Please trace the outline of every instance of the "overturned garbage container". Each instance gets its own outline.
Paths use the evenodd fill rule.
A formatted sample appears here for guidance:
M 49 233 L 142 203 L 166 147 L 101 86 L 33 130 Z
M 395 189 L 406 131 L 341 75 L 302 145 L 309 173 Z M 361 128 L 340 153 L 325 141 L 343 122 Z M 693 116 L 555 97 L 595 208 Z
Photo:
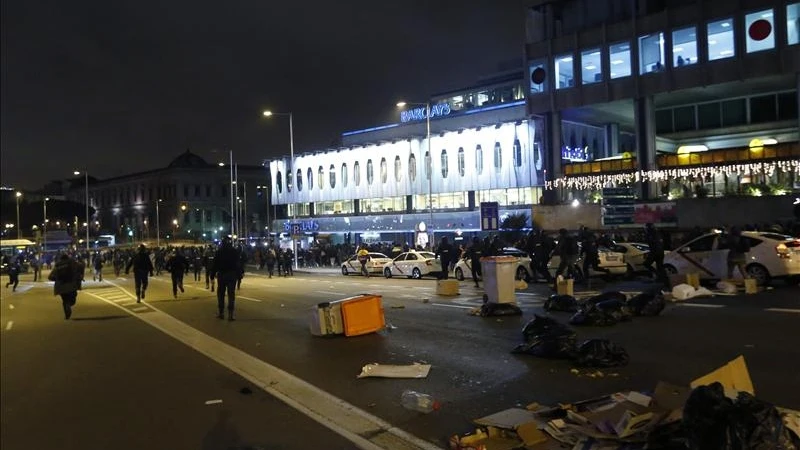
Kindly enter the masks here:
M 496 256 L 492 257 L 483 257 L 480 259 L 485 293 L 489 303 L 516 303 L 515 288 L 515 277 L 517 265 L 519 258 L 511 256 Z

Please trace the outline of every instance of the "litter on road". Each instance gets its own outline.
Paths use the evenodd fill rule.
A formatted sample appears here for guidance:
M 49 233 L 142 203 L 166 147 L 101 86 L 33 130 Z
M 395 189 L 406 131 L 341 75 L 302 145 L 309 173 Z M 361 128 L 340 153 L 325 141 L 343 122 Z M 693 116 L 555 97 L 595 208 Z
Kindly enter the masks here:
M 356 378 L 376 377 L 387 378 L 426 378 L 430 372 L 431 364 L 422 364 L 416 363 L 409 365 L 383 365 L 376 363 L 364 365 L 361 372 Z
M 213 400 L 209 400 L 205 402 L 205 406 L 206 405 L 220 404 L 223 403 L 223 400 L 219 399 L 215 399 Z

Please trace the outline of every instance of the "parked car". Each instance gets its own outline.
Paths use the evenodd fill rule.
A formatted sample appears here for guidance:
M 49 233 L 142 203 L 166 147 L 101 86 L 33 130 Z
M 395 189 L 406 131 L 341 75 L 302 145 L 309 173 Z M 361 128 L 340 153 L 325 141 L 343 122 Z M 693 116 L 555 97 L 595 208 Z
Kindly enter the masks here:
M 384 254 L 375 252 L 370 252 L 368 256 L 368 260 L 366 265 L 367 269 L 370 273 L 381 273 L 385 264 L 391 262 L 391 258 Z M 341 264 L 341 268 L 342 274 L 346 276 L 353 273 L 357 274 L 361 274 L 361 265 L 357 255 L 353 255 Z
M 503 256 L 513 256 L 519 258 L 515 272 L 515 278 L 519 280 L 527 280 L 531 278 L 530 267 L 531 258 L 527 253 L 522 250 L 512 247 L 506 247 L 501 250 L 500 254 Z M 457 262 L 453 272 L 454 277 L 460 281 L 462 281 L 466 278 L 472 279 L 471 270 L 471 259 L 464 257 Z
M 432 252 L 418 251 L 410 251 L 402 253 L 388 262 L 383 267 L 383 273 L 386 278 L 390 278 L 393 276 L 404 276 L 417 279 L 430 275 L 439 275 L 442 271 L 441 263 Z
M 610 276 L 619 276 L 627 273 L 627 267 L 625 263 L 623 254 L 601 246 L 598 250 L 599 258 L 599 267 L 607 269 Z M 560 257 L 557 255 L 553 255 L 548 264 L 548 270 L 554 277 L 560 263 Z M 578 271 L 577 280 L 583 279 L 585 274 L 582 273 L 583 260 L 582 257 L 577 260 Z M 596 272 L 592 270 L 588 276 L 594 276 L 598 274 L 602 274 L 602 272 Z
M 617 243 L 610 249 L 615 252 L 623 254 L 623 258 L 628 274 L 634 274 L 643 272 L 647 272 L 647 268 L 643 265 L 650 251 L 650 248 L 648 244 L 640 243 L 620 242 L 622 243 Z M 670 251 L 665 251 L 666 255 Z
M 755 279 L 759 285 L 768 284 L 773 278 L 786 278 L 791 284 L 800 281 L 800 239 L 774 232 L 756 232 L 744 231 L 741 235 L 750 242 L 750 250 L 746 255 L 745 269 L 748 276 Z M 670 274 L 679 274 L 698 273 L 700 278 L 714 280 L 727 278 L 727 257 L 728 251 L 726 234 L 716 231 L 701 236 L 679 247 L 674 251 L 666 255 L 664 262 L 666 271 Z M 740 277 L 738 270 L 734 270 L 734 277 Z

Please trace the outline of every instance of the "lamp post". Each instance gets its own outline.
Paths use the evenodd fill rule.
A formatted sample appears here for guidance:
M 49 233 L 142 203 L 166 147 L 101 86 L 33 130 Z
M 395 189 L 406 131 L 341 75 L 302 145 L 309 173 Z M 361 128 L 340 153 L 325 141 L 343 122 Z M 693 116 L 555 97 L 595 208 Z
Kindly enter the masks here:
M 432 249 L 433 247 L 433 235 L 434 231 L 433 222 L 432 184 L 432 174 L 433 170 L 432 163 L 433 155 L 431 149 L 431 107 L 430 102 L 418 103 L 409 103 L 401 101 L 396 104 L 399 109 L 409 105 L 425 106 L 426 120 L 428 157 L 426 162 L 427 166 L 428 186 L 428 196 L 429 222 L 427 227 L 430 231 L 431 238 L 429 243 Z
M 89 192 L 88 171 L 84 170 L 83 172 L 85 179 L 85 220 L 87 224 L 86 231 L 86 249 L 88 254 L 90 249 L 89 236 L 89 226 L 88 228 L 89 220 Z M 79 171 L 74 171 L 74 175 L 79 175 L 82 173 Z
M 45 197 L 43 203 L 43 253 L 46 253 L 47 237 L 47 225 L 48 221 L 47 216 L 47 201 L 49 201 L 49 197 Z
M 157 219 L 156 217 L 157 244 L 157 248 L 161 247 L 160 246 L 160 220 L 159 205 L 161 201 L 162 203 L 162 199 L 157 199 L 156 206 L 156 211 Z
M 290 168 L 288 173 L 292 174 L 294 170 L 294 150 L 293 127 L 293 115 L 291 112 L 285 113 L 277 113 L 267 110 L 262 113 L 263 117 L 280 116 L 289 116 L 290 150 Z M 296 245 L 294 232 L 292 230 L 292 251 L 294 255 L 294 266 L 296 270 L 298 267 L 298 254 Z M 296 205 L 292 209 L 292 219 L 293 223 L 296 222 Z
M 22 195 L 22 193 L 18 191 L 15 193 L 16 201 L 16 219 L 17 235 L 17 239 L 21 239 L 20 215 L 20 199 Z

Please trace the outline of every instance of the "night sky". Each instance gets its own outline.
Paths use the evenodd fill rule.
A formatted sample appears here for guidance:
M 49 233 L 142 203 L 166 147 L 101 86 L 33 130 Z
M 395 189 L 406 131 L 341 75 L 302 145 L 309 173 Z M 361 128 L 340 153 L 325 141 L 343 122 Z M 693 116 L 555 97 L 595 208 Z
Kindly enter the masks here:
M 231 148 L 237 161 L 251 164 L 289 153 L 288 121 L 284 118 L 263 119 L 262 109 L 294 112 L 295 153 L 323 149 L 336 142 L 341 132 L 398 121 L 397 100 L 425 100 L 428 95 L 475 84 L 477 77 L 494 73 L 498 63 L 523 56 L 524 24 L 523 0 L 411 0 L 400 2 L 365 0 L 321 1 L 243 1 L 211 2 L 207 0 L 129 1 L 2 0 L 2 185 L 36 190 L 49 180 L 72 177 L 72 170 L 86 167 L 92 177 L 105 178 L 164 166 L 188 147 L 212 163 Z

